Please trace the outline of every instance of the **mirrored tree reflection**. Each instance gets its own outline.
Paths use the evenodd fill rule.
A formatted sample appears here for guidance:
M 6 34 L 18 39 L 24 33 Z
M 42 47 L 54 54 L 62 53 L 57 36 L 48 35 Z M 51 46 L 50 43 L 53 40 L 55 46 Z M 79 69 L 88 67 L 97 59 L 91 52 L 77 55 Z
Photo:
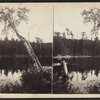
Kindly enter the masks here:
M 33 69 L 32 64 L 32 60 L 31 62 L 30 58 L 14 58 L 16 59 L 12 58 L 2 58 L 4 57 L 0 58 L 0 93 L 46 93 L 44 92 L 49 93 L 51 92 L 51 62 L 50 63 L 51 59 L 52 58 L 44 58 L 48 62 L 44 62 L 42 59 L 41 62 L 44 68 L 47 73 L 41 73 L 41 75 L 35 71 L 37 69 Z M 49 75 L 50 77 L 48 77 Z M 4 63 L 5 62 L 7 63 Z
M 74 58 L 66 59 L 66 62 L 68 62 L 68 66 L 69 76 L 65 77 L 64 78 L 64 73 L 63 69 L 61 65 L 58 67 L 59 66 L 54 66 L 54 93 L 64 93 L 71 94 L 75 93 L 76 95 L 76 93 L 83 94 L 87 94 L 92 93 L 96 94 L 100 93 L 100 88 L 99 90 L 100 84 L 100 58 L 96 58 L 92 57 L 94 58 Z M 56 62 L 56 59 L 53 60 Z

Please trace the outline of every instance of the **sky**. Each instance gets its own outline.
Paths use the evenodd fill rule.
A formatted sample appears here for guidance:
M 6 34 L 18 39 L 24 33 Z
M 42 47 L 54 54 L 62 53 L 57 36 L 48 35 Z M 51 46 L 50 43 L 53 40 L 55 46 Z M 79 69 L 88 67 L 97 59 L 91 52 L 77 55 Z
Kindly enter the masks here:
M 81 13 L 84 9 L 88 9 L 91 7 L 79 6 L 54 6 L 54 8 L 53 10 L 53 6 L 45 6 L 41 5 L 43 6 L 30 6 L 26 7 L 31 10 L 30 11 L 28 15 L 29 19 L 29 21 L 27 25 L 25 22 L 21 22 L 21 23 L 18 28 L 17 28 L 20 34 L 28 40 L 33 41 L 35 41 L 35 37 L 39 37 L 39 38 L 43 39 L 43 42 L 53 42 L 53 31 L 56 32 L 61 32 L 61 33 L 66 31 L 66 28 L 70 28 L 68 29 L 74 33 L 74 37 L 78 39 L 80 39 L 82 37 L 81 34 L 82 32 L 86 32 L 86 34 L 89 39 L 91 38 L 90 35 L 92 27 L 93 26 L 89 23 L 85 24 L 83 22 L 83 18 L 81 14 Z M 8 38 L 11 39 L 12 37 L 16 39 L 17 38 L 16 35 L 10 32 L 10 34 L 8 34 Z M 0 34 L 1 32 L 1 30 L 2 26 L 0 23 Z M 99 38 L 100 40 L 100 36 L 99 34 Z M 1 38 L 1 35 L 0 36 Z M 4 36 L 3 37 L 4 39 Z
M 54 20 L 55 18 L 54 23 L 54 31 L 57 32 L 62 32 L 60 33 L 66 32 L 66 28 L 67 28 L 71 31 L 72 31 L 76 39 L 80 39 L 82 37 L 81 34 L 82 32 L 86 32 L 86 34 L 89 40 L 91 38 L 90 36 L 91 30 L 93 26 L 92 27 L 91 23 L 85 23 L 84 25 L 83 20 L 83 18 L 81 14 L 81 13 L 84 9 L 88 9 L 91 7 L 83 7 L 85 6 L 80 7 L 76 7 L 72 6 L 74 7 L 70 6 L 72 7 L 66 7 L 68 6 L 64 7 L 60 6 L 61 7 L 55 7 L 54 10 Z M 100 36 L 99 37 L 100 39 Z
M 37 6 L 32 6 L 27 8 L 31 10 L 30 11 L 28 15 L 29 19 L 28 24 L 24 23 L 26 22 L 21 22 L 21 23 L 18 28 L 17 28 L 20 34 L 21 35 L 27 39 L 31 41 L 35 41 L 35 37 L 39 37 L 39 38 L 43 39 L 43 42 L 52 42 L 53 38 L 53 7 Z M 10 32 L 10 34 L 8 34 L 8 38 L 11 39 L 12 37 L 16 39 L 17 38 L 16 35 Z M 4 35 L 3 37 L 5 37 Z

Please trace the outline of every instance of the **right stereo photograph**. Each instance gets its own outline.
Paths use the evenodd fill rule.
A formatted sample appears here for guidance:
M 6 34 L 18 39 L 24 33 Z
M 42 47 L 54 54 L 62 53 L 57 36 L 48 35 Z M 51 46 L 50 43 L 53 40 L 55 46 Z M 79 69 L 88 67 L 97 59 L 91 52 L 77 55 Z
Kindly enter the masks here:
M 99 94 L 100 92 L 100 8 L 98 5 L 97 7 L 91 6 L 92 7 L 86 6 L 55 6 L 54 9 L 54 25 L 53 44 L 53 93 L 56 94 Z

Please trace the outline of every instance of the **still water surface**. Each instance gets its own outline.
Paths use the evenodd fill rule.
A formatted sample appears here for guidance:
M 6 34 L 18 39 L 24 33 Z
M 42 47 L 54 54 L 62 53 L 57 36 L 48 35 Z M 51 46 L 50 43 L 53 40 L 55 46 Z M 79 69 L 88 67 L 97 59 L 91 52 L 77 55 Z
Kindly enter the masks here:
M 54 67 L 54 93 L 63 93 L 74 94 L 72 93 L 77 94 L 77 93 L 81 94 L 79 93 L 85 94 L 100 93 L 100 58 L 98 57 L 91 57 L 87 58 L 74 58 L 66 59 L 67 64 L 68 62 L 69 77 L 64 77 L 64 72 L 62 68 L 62 66 L 58 66 Z M 53 61 L 57 62 L 57 58 L 56 60 Z
M 26 74 L 28 70 L 29 70 L 32 63 L 31 59 L 27 58 L 28 57 L 24 58 L 14 58 L 4 57 L 0 57 L 0 91 L 1 93 L 16 92 L 14 93 L 19 92 L 24 92 L 24 89 L 23 91 L 18 88 L 23 87 L 21 86 L 25 83 L 24 82 L 23 80 L 28 81 L 24 79 L 26 78 L 23 79 L 25 73 L 26 76 L 28 74 Z M 41 58 L 40 57 L 40 61 L 42 65 L 44 68 L 44 69 L 49 68 L 51 68 L 51 58 L 45 57 Z M 32 77 L 33 76 L 29 76 L 28 78 Z M 16 91 L 16 89 L 18 89 L 20 90 Z M 26 84 L 27 86 L 27 83 Z M 10 91 L 7 91 L 8 90 Z M 27 90 L 26 91 L 27 93 Z

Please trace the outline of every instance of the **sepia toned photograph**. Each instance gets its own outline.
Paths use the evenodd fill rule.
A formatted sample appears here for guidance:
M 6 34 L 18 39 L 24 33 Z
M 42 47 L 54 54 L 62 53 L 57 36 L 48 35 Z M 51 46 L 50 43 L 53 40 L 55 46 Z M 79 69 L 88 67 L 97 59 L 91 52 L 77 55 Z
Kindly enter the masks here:
M 52 7 L 38 6 L 17 5 L 5 6 L 1 5 L 0 8 L 0 93 L 31 93 L 35 94 L 36 93 L 40 94 L 45 93 L 50 94 L 51 92 L 51 79 L 52 53 L 53 31 L 52 22 L 53 24 L 52 17 Z
M 100 92 L 100 7 L 88 7 L 82 6 L 78 7 L 72 6 L 56 6 L 58 7 L 54 7 L 54 26 L 53 45 L 53 93 L 56 94 L 99 94 Z
M 94 97 L 98 98 L 100 93 L 100 3 L 0 3 L 0 98 L 77 98 Z

